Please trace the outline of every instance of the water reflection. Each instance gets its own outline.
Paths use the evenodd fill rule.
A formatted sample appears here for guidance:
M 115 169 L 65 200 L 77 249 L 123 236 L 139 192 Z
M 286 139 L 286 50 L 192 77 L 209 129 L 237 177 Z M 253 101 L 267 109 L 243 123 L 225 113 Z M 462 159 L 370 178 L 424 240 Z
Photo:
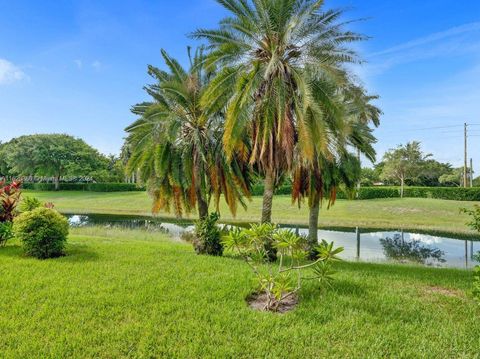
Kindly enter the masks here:
M 327 230 L 319 230 L 319 238 L 335 242 L 337 246 L 342 246 L 346 249 L 342 254 L 342 258 L 348 260 L 359 260 L 371 262 L 393 261 L 402 262 L 413 262 L 433 266 L 469 268 L 479 263 L 474 257 L 474 253 L 480 250 L 480 242 L 455 239 L 423 234 L 394 231 L 383 231 L 362 233 L 358 228 L 355 232 L 351 232 Z M 162 218 L 110 215 L 78 215 L 72 214 L 67 216 L 72 226 L 86 226 L 93 225 L 116 226 L 128 228 L 142 228 L 165 232 L 178 237 L 185 231 L 192 230 L 193 226 L 190 222 Z M 309 232 L 307 228 L 298 227 L 292 228 L 300 235 L 305 235 Z
M 405 241 L 403 237 L 405 237 L 401 234 L 397 235 L 393 238 L 380 238 L 379 240 L 383 248 L 384 253 L 387 259 L 403 262 L 412 262 L 424 264 L 429 264 L 437 262 L 440 263 L 445 263 L 446 261 L 444 258 L 445 252 L 437 248 L 422 244 L 420 240 Z
M 150 218 L 126 216 L 118 216 L 95 214 L 83 215 L 67 214 L 70 226 L 75 227 L 80 227 L 98 225 L 110 227 L 119 227 L 133 229 L 143 229 L 159 231 L 165 233 L 178 237 L 185 231 L 193 229 L 193 225 L 189 223 L 173 222 L 159 221 L 154 218 Z

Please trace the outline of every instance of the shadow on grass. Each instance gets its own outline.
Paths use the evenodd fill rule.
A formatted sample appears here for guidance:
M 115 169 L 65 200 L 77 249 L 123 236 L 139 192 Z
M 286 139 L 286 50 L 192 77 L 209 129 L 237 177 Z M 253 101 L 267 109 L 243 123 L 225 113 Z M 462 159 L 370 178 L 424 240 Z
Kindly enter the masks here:
M 332 288 L 321 288 L 319 283 L 314 280 L 306 282 L 302 289 L 302 298 L 306 301 L 318 301 L 320 297 L 322 297 L 328 294 L 333 293 L 337 296 L 360 297 L 364 297 L 370 294 L 368 288 L 350 280 L 336 279 L 332 284 Z
M 91 249 L 87 246 L 79 245 L 73 246 L 68 246 L 65 252 L 66 256 L 60 257 L 63 262 L 67 262 L 74 263 L 79 262 L 94 261 L 98 260 L 98 253 Z
M 86 246 L 76 246 L 72 247 L 67 247 L 65 255 L 53 258 L 41 260 L 44 261 L 53 261 L 72 262 L 70 263 L 79 262 L 94 261 L 98 259 L 98 255 L 95 251 L 91 250 Z M 26 256 L 23 250 L 21 245 L 16 244 L 12 245 L 8 245 L 5 247 L 0 247 L 0 258 L 4 257 L 5 258 L 30 259 L 33 257 Z
M 4 247 L 0 247 L 0 257 L 22 257 L 23 255 L 23 251 L 20 245 L 15 245 L 8 245 Z
M 366 287 L 354 282 L 349 280 L 337 279 L 333 284 L 333 288 L 331 289 L 334 293 L 338 295 L 349 296 L 365 296 L 368 292 Z
M 390 263 L 382 263 L 352 262 L 344 261 L 336 264 L 335 268 L 340 272 L 347 273 L 351 272 L 356 273 L 362 272 L 364 274 L 381 277 L 394 277 L 398 279 L 411 279 L 417 281 L 428 281 L 434 279 L 442 280 L 443 279 L 449 281 L 453 279 L 461 280 L 463 279 L 468 280 L 471 276 L 471 270 L 460 269 L 456 268 L 438 268 L 412 264 Z

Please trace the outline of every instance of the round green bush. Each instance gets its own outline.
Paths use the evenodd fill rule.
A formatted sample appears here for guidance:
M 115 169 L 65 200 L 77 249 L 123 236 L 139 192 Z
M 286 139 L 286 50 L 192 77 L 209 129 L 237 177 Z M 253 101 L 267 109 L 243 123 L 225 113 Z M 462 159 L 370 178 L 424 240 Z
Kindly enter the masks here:
M 69 226 L 67 219 L 55 210 L 41 207 L 28 212 L 23 213 L 17 217 L 14 221 L 13 231 L 16 237 L 21 240 L 26 254 L 37 258 L 42 259 L 57 257 L 63 255 L 63 252 L 68 234 Z

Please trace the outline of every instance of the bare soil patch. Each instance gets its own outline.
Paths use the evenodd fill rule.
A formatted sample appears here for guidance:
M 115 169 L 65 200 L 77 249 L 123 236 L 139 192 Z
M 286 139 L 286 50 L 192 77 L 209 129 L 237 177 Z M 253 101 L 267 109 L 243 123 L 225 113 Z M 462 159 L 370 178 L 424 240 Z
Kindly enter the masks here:
M 260 311 L 267 311 L 265 308 L 267 301 L 267 294 L 263 293 L 254 293 L 248 297 L 246 300 L 248 304 L 252 309 Z M 281 301 L 276 312 L 279 313 L 284 313 L 290 311 L 294 309 L 298 303 L 298 296 L 293 295 Z
M 459 298 L 464 297 L 464 293 L 458 290 L 457 290 L 446 288 L 435 286 L 432 286 L 424 288 L 424 293 L 427 294 L 438 294 L 450 297 L 455 297 Z

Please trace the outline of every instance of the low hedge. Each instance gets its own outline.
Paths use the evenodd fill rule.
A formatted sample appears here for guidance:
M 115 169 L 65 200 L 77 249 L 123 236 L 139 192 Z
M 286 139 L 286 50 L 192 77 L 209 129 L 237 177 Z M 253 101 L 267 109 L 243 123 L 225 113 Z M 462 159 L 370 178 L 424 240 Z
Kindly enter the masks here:
M 283 185 L 276 189 L 275 194 L 280 195 L 290 195 L 291 193 L 291 185 Z M 255 184 L 252 188 L 252 195 L 255 196 L 262 196 L 264 191 L 264 187 L 262 183 L 258 184 Z
M 457 187 L 404 187 L 404 197 L 417 198 L 429 198 L 464 201 L 480 201 L 480 187 L 467 188 Z M 60 183 L 60 190 L 69 191 L 115 192 L 130 191 L 143 191 L 146 189 L 130 183 Z M 377 187 L 361 187 L 356 199 L 400 198 L 400 187 L 395 187 L 379 186 Z M 21 186 L 26 189 L 41 191 L 54 191 L 56 186 L 52 183 L 25 183 Z M 287 184 L 279 187 L 274 193 L 278 195 L 291 195 L 291 185 Z M 263 195 L 263 184 L 260 183 L 253 186 L 252 191 L 252 196 L 259 196 Z M 340 190 L 337 194 L 337 199 L 347 199 L 346 194 Z
M 467 188 L 457 187 L 404 187 L 404 197 L 415 198 L 428 198 L 465 201 L 480 201 L 480 187 Z M 376 187 L 361 187 L 358 194 L 355 198 L 358 199 L 368 199 L 391 198 L 400 198 L 400 187 L 395 187 L 380 186 Z M 277 189 L 275 193 L 279 195 L 291 195 L 291 185 L 283 185 Z M 263 195 L 263 184 L 258 184 L 253 187 L 252 194 L 255 195 Z M 340 190 L 337 194 L 337 199 L 347 199 L 347 196 L 345 192 Z
M 411 198 L 428 198 L 463 201 L 480 201 L 480 187 L 469 188 L 455 187 L 404 187 L 404 197 Z M 400 198 L 400 187 L 362 187 L 359 192 L 358 198 L 361 199 L 390 198 Z
M 445 199 L 449 200 L 470 201 L 480 201 L 480 187 L 467 188 L 457 187 L 408 187 L 404 189 L 404 197 L 428 198 Z
M 139 187 L 135 184 L 129 183 L 60 183 L 59 190 L 68 191 L 81 191 L 104 192 L 111 192 L 134 191 L 143 191 L 146 189 Z M 41 191 L 55 191 L 55 183 L 23 183 L 21 188 L 25 189 Z

